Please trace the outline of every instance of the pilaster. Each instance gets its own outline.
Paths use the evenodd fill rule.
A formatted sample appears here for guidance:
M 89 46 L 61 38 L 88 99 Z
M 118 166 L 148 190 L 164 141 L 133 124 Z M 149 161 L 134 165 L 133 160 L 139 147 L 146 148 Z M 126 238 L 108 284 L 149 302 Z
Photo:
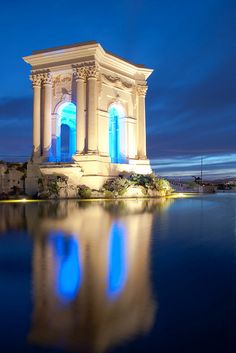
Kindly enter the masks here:
M 85 110 L 86 98 L 85 87 L 86 73 L 86 69 L 84 65 L 79 65 L 81 66 L 76 66 L 73 68 L 73 72 L 76 82 L 76 154 L 82 154 L 85 152 L 86 146 L 86 123 Z
M 41 153 L 41 142 L 40 144 L 41 138 L 41 75 L 37 73 L 33 73 L 30 77 L 31 82 L 32 80 L 33 92 L 34 90 L 33 97 L 33 134 L 32 132 L 33 138 L 33 159 L 40 157 Z
M 90 63 L 87 67 L 86 65 L 86 69 L 88 84 L 88 110 L 87 108 L 88 114 L 88 153 L 91 154 L 97 154 L 98 152 L 98 126 L 97 107 L 98 103 L 97 90 L 98 67 L 95 62 Z
M 138 135 L 137 139 L 138 151 L 138 158 L 141 159 L 146 159 L 146 124 L 145 103 L 145 98 L 147 90 L 147 85 L 145 84 L 142 85 L 138 84 L 136 88 L 137 93 L 138 97 Z
M 52 134 L 51 117 L 52 95 L 52 75 L 50 72 L 46 72 L 41 74 L 43 88 L 44 92 L 43 111 L 43 154 L 44 160 L 48 160 L 50 154 Z

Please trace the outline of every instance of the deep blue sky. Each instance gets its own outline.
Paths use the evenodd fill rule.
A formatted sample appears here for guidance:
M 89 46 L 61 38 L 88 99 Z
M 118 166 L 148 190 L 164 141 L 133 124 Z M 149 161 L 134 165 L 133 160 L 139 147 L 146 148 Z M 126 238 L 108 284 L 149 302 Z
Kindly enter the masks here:
M 0 158 L 12 155 L 25 156 L 31 153 L 32 90 L 29 78 L 29 66 L 22 60 L 22 56 L 30 54 L 33 50 L 91 40 L 96 40 L 106 49 L 127 59 L 154 69 L 153 73 L 148 82 L 149 86 L 147 97 L 147 129 L 148 153 L 157 172 L 161 174 L 190 174 L 199 168 L 199 155 L 205 156 L 205 173 L 212 174 L 236 175 L 236 25 L 236 0 L 175 0 L 79 1 L 62 0 L 52 1 L 29 1 L 5 1 L 1 4 L 0 19 L 1 41 L 0 126 Z

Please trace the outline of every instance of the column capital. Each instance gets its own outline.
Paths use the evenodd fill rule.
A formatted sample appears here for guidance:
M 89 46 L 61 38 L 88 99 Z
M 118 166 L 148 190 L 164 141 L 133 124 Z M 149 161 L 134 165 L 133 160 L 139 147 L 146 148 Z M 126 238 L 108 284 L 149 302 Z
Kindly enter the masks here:
M 146 84 L 138 84 L 136 87 L 136 92 L 137 92 L 139 96 L 144 96 L 145 98 L 147 91 L 148 88 Z
M 88 80 L 90 78 L 95 78 L 97 79 L 99 71 L 99 66 L 94 62 L 88 62 L 88 64 L 86 66 L 86 72 Z
M 52 73 L 50 72 L 44 72 L 42 73 L 41 74 L 42 84 L 45 85 L 52 85 Z
M 41 86 L 41 74 L 37 73 L 33 73 L 30 75 L 30 79 L 32 82 L 32 86 L 35 87 Z
M 75 65 L 73 68 L 73 74 L 75 78 L 76 82 L 78 80 L 84 80 L 85 82 L 86 76 L 86 68 L 83 64 L 81 65 Z

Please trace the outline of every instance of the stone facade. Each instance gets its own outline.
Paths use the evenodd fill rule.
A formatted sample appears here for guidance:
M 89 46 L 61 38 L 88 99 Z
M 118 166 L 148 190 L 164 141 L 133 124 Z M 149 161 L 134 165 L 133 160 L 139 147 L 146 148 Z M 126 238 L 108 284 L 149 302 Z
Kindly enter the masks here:
M 37 165 L 42 173 L 56 173 L 59 163 L 65 162 L 64 174 L 69 177 L 73 168 L 68 168 L 67 164 L 73 164 L 78 168 L 80 177 L 76 179 L 76 184 L 84 184 L 94 188 L 100 188 L 107 178 L 115 176 L 122 172 L 135 172 L 145 174 L 151 173 L 151 167 L 146 155 L 146 132 L 145 97 L 147 90 L 146 80 L 153 71 L 141 65 L 136 65 L 120 58 L 106 51 L 97 42 L 88 42 L 75 45 L 33 52 L 31 56 L 24 57 L 25 61 L 32 66 L 31 79 L 34 93 L 33 114 L 33 163 Z M 62 142 L 62 129 L 65 125 L 69 126 L 69 135 L 68 160 L 63 160 Z M 35 187 L 32 177 L 28 179 L 28 192 Z M 72 107 L 76 106 L 74 115 L 65 112 L 66 107 Z

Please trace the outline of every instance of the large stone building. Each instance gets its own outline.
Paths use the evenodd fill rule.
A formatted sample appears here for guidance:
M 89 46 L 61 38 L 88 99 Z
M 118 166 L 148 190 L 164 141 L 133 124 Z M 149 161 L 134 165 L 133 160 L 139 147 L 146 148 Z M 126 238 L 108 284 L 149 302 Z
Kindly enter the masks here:
M 62 174 L 68 176 L 72 183 L 83 184 L 99 189 L 108 177 L 115 176 L 122 172 L 135 172 L 145 174 L 151 173 L 150 163 L 146 155 L 146 134 L 145 97 L 147 90 L 146 80 L 151 74 L 152 70 L 125 60 L 104 50 L 100 44 L 94 41 L 39 51 L 34 51 L 32 55 L 23 58 L 32 67 L 31 78 L 34 92 L 33 115 L 33 156 L 31 168 L 28 174 L 28 189 L 34 188 L 35 165 L 39 166 L 40 170 L 43 174 Z

